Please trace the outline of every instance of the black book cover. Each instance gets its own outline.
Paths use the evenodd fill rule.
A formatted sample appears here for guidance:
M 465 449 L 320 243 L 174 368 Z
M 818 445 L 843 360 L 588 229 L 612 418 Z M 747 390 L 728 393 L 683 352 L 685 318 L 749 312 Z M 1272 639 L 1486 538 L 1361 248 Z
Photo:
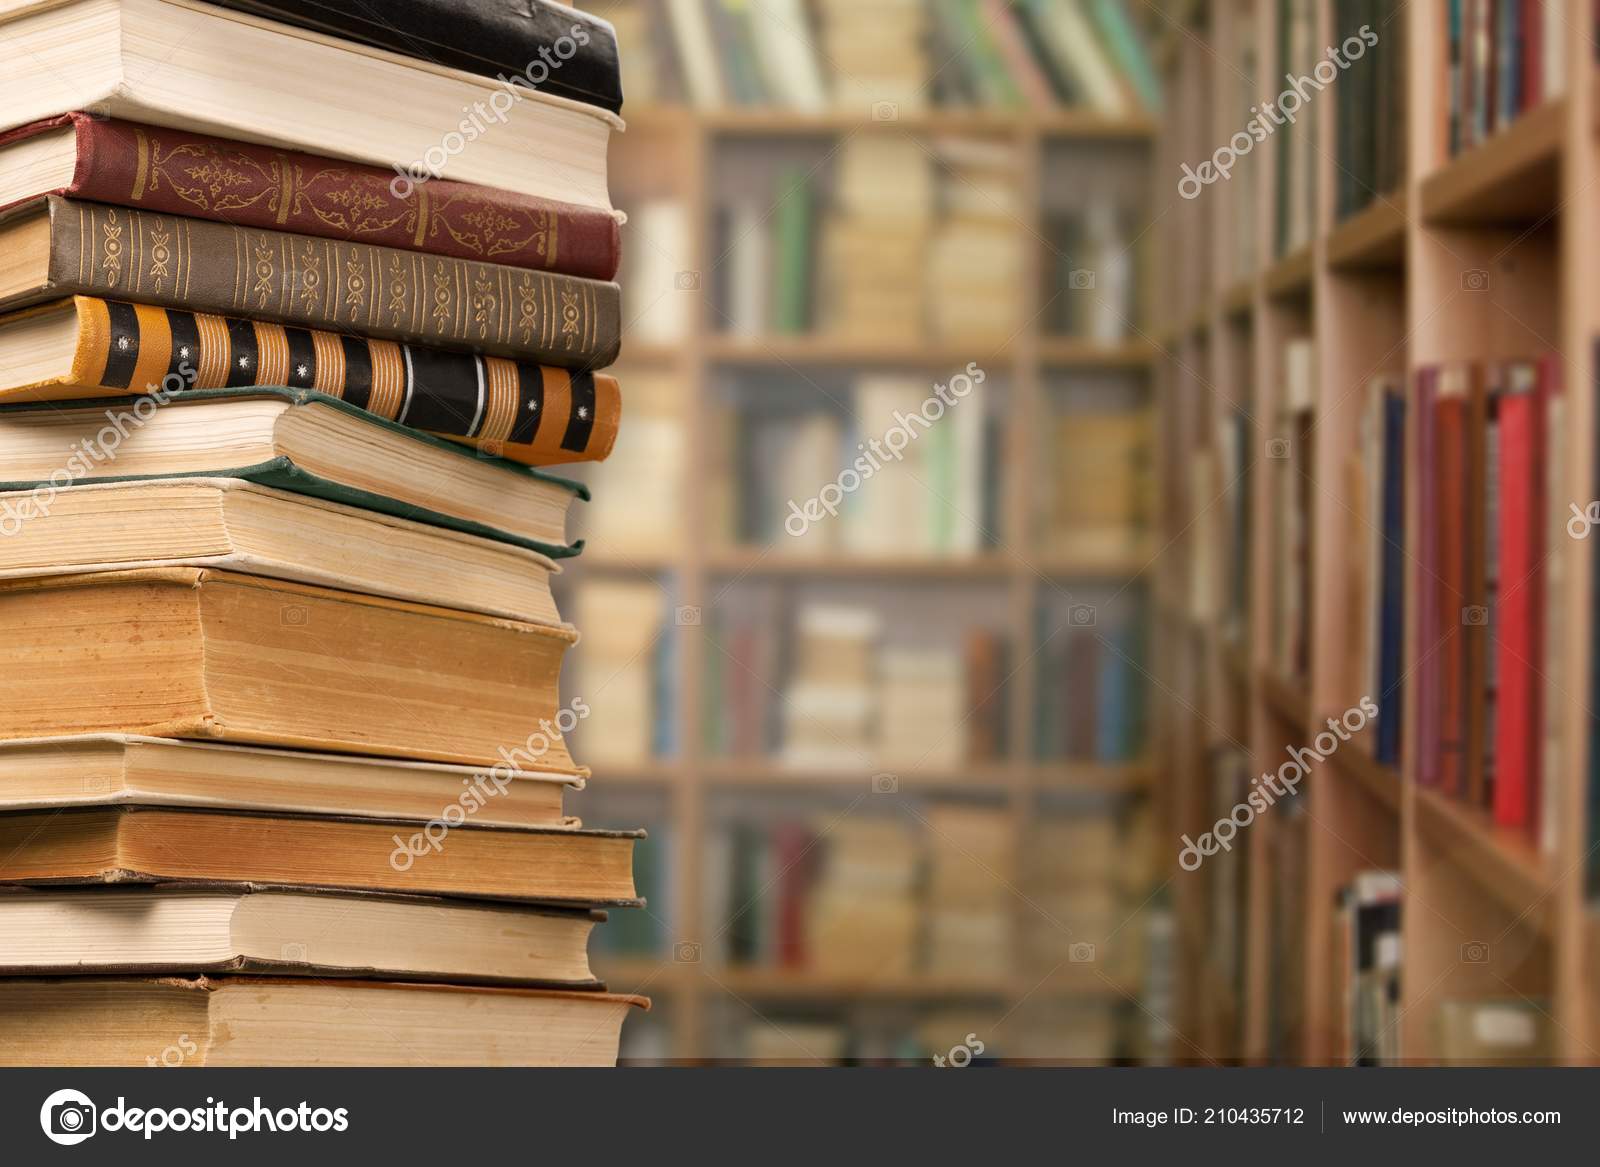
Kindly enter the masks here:
M 486 76 L 515 80 L 520 75 L 539 91 L 619 112 L 623 101 L 614 30 L 606 20 L 545 0 L 384 0 L 381 7 L 359 0 L 214 0 L 225 7 L 374 46 L 411 57 Z

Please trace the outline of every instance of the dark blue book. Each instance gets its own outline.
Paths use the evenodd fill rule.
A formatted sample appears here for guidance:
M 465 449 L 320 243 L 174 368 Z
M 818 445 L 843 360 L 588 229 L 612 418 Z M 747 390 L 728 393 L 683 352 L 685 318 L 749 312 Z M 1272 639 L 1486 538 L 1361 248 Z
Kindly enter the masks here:
M 1385 393 L 1383 416 L 1382 522 L 1384 535 L 1381 562 L 1379 646 L 1379 692 L 1376 698 L 1379 709 L 1375 757 L 1381 764 L 1398 766 L 1401 746 L 1405 563 L 1405 509 L 1404 486 L 1405 456 L 1405 399 L 1402 393 Z

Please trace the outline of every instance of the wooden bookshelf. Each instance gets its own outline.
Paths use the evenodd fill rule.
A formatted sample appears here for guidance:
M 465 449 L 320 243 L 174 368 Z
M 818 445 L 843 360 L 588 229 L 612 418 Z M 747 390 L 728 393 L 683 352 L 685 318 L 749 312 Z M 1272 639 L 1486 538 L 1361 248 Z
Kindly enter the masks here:
M 1154 539 L 1121 546 L 1042 545 L 1033 538 L 1040 419 L 1052 379 L 1100 371 L 1139 377 L 1146 390 L 1161 353 L 1147 335 L 1111 346 L 1045 332 L 1040 295 L 1025 302 L 1025 325 L 1016 335 L 985 340 L 839 339 L 824 334 L 739 337 L 722 333 L 712 303 L 714 169 L 720 155 L 741 150 L 790 147 L 803 138 L 837 142 L 858 134 L 971 135 L 1011 142 L 1021 158 L 1028 287 L 1042 288 L 1043 218 L 1040 195 L 1046 156 L 1055 149 L 1148 149 L 1157 128 L 1148 118 L 1110 118 L 1078 110 L 1031 114 L 931 109 L 880 120 L 852 113 L 628 108 L 628 130 L 612 143 L 613 194 L 620 207 L 639 192 L 681 200 L 692 224 L 689 268 L 707 274 L 681 344 L 625 344 L 617 369 L 626 393 L 630 369 L 672 369 L 682 381 L 686 419 L 707 416 L 717 379 L 736 373 L 789 370 L 805 375 L 887 368 L 945 376 L 973 361 L 1002 375 L 1009 409 L 1002 442 L 1000 549 L 965 558 L 806 556 L 774 548 L 727 546 L 709 528 L 711 486 L 697 469 L 711 462 L 706 426 L 688 425 L 687 536 L 672 553 L 642 553 L 598 543 L 562 567 L 563 611 L 588 574 L 654 576 L 670 583 L 675 604 L 709 611 L 725 589 L 755 582 L 790 589 L 818 584 L 893 588 L 970 587 L 1002 596 L 1000 618 L 1015 655 L 1007 699 L 1012 758 L 995 763 L 930 765 L 893 771 L 901 793 L 1002 804 L 1010 814 L 1019 848 L 1024 830 L 1041 807 L 1112 807 L 1147 798 L 1163 784 L 1160 754 L 1125 765 L 1032 760 L 1033 714 L 1040 683 L 1035 616 L 1042 601 L 1079 583 L 1135 582 L 1158 564 L 1161 548 Z M 716 1011 L 785 1002 L 893 1011 L 977 998 L 1002 1005 L 1059 998 L 1120 1006 L 1136 1017 L 1140 981 L 1090 965 L 1069 965 L 1046 977 L 1017 974 L 973 982 L 918 976 L 867 981 L 676 960 L 671 950 L 654 959 L 596 957 L 597 971 L 613 988 L 656 996 L 670 1028 L 667 1056 L 692 1062 L 716 1056 Z M 604 794 L 659 799 L 672 834 L 673 898 L 665 911 L 674 947 L 710 939 L 726 922 L 709 918 L 705 859 L 716 797 L 816 797 L 823 806 L 871 794 L 869 773 L 794 770 L 773 758 L 709 757 L 702 737 L 708 640 L 699 627 L 678 627 L 675 672 L 676 755 L 623 767 L 597 766 L 584 804 L 605 807 Z M 1032 907 L 1017 903 L 1018 929 L 1038 926 Z
M 1257 467 L 1281 386 L 1278 352 L 1286 338 L 1310 335 L 1317 343 L 1310 677 L 1293 684 L 1270 669 L 1266 604 L 1277 563 L 1265 474 L 1251 475 L 1250 637 L 1243 645 L 1218 633 L 1162 639 L 1162 682 L 1173 690 L 1163 803 L 1172 836 L 1206 830 L 1215 819 L 1208 754 L 1219 741 L 1245 748 L 1257 773 L 1275 769 L 1291 747 L 1308 747 L 1325 721 L 1355 704 L 1346 667 L 1353 634 L 1342 606 L 1348 509 L 1334 467 L 1358 446 L 1359 390 L 1378 371 L 1404 372 L 1409 396 L 1420 366 L 1560 353 L 1566 394 L 1564 484 L 1551 506 L 1592 497 L 1594 412 L 1592 340 L 1600 331 L 1600 283 L 1591 276 L 1600 226 L 1600 84 L 1587 35 L 1565 43 L 1567 91 L 1455 158 L 1445 157 L 1442 4 L 1400 7 L 1407 44 L 1406 183 L 1344 222 L 1334 222 L 1337 144 L 1333 98 L 1316 123 L 1317 228 L 1311 245 L 1283 258 L 1272 254 L 1277 138 L 1269 138 L 1223 182 L 1186 203 L 1175 191 L 1179 162 L 1204 159 L 1248 120 L 1226 46 L 1251 17 L 1262 97 L 1276 90 L 1277 4 L 1271 0 L 1198 0 L 1169 39 L 1166 60 L 1174 115 L 1157 140 L 1157 210 L 1169 209 L 1164 254 L 1210 239 L 1193 279 L 1172 281 L 1156 327 L 1164 345 L 1156 376 L 1165 455 L 1180 475 L 1229 408 L 1249 410 Z M 1221 1062 L 1336 1062 L 1339 1049 L 1333 896 L 1360 870 L 1396 870 L 1403 883 L 1400 1049 L 1406 1063 L 1437 1062 L 1436 1005 L 1452 997 L 1521 996 L 1549 1002 L 1563 1063 L 1600 1063 L 1600 936 L 1583 889 L 1590 832 L 1586 765 L 1592 608 L 1586 546 L 1566 539 L 1554 547 L 1563 655 L 1547 664 L 1560 727 L 1552 777 L 1561 793 L 1552 849 L 1492 823 L 1488 814 L 1417 783 L 1416 685 L 1406 683 L 1402 764 L 1387 768 L 1348 744 L 1315 770 L 1299 791 L 1304 817 L 1265 813 L 1248 830 L 1250 884 L 1238 924 L 1246 934 L 1242 992 L 1215 970 L 1205 917 L 1206 878 L 1174 868 L 1184 1037 Z M 1274 842 L 1301 849 L 1306 867 L 1302 921 L 1276 936 L 1270 911 Z M 1280 958 L 1292 949 L 1304 974 L 1287 1050 L 1271 1051 L 1265 1013 Z M 1234 202 L 1253 183 L 1256 269 L 1241 281 L 1232 269 Z M 1408 567 L 1405 668 L 1419 660 L 1415 629 L 1419 568 Z M 1179 597 L 1189 582 L 1183 548 L 1161 561 L 1162 595 Z M 1166 520 L 1174 540 L 1197 524 L 1210 500 L 1196 499 Z M 1591 29 L 1591 5 L 1574 0 L 1563 2 L 1565 27 Z M 1420 522 L 1411 481 L 1407 481 L 1407 545 Z M 1320 2 L 1322 30 L 1332 36 L 1333 3 Z M 1488 272 L 1488 290 L 1465 282 L 1472 271 Z

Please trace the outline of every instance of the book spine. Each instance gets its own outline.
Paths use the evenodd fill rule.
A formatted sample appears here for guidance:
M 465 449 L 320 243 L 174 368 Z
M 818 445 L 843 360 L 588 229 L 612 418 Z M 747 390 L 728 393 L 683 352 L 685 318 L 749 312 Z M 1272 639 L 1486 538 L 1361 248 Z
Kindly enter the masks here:
M 389 420 L 474 446 L 491 455 L 534 466 L 600 460 L 610 453 L 621 417 L 620 389 L 610 376 L 316 331 L 89 297 L 76 298 L 79 326 L 74 372 L 78 383 L 111 391 L 145 392 L 283 386 L 325 393 Z
M 1532 392 L 1508 393 L 1501 402 L 1500 473 L 1502 495 L 1498 536 L 1501 546 L 1501 576 L 1505 582 L 1500 599 L 1498 658 L 1498 703 L 1501 720 L 1494 765 L 1493 812 L 1498 824 L 1519 829 L 1530 824 L 1533 752 L 1543 732 L 1535 720 L 1534 696 L 1541 653 L 1533 621 L 1533 606 L 1542 600 L 1538 539 L 1542 515 L 1535 510 L 1535 478 L 1540 472 L 1535 450 L 1538 405 Z
M 46 193 L 263 230 L 277 230 L 603 280 L 614 278 L 620 259 L 620 227 L 607 211 L 443 179 L 419 180 L 402 172 L 132 122 L 96 119 L 76 113 L 29 124 L 0 137 L 0 147 L 70 124 L 76 132 L 76 168 L 71 186 Z
M 1467 580 L 1467 428 L 1465 396 L 1457 393 L 1442 395 L 1435 408 L 1438 447 L 1432 470 L 1436 480 L 1436 499 L 1439 509 L 1436 524 L 1437 553 L 1435 586 L 1437 593 L 1435 640 L 1438 666 L 1438 720 L 1439 784 L 1442 791 L 1455 796 L 1464 793 L 1463 755 L 1467 725 L 1465 679 L 1466 662 L 1462 622 L 1468 611 Z
M 301 327 L 355 331 L 373 337 L 486 352 L 568 368 L 596 369 L 613 363 L 620 345 L 620 302 L 617 284 L 355 243 L 156 214 L 51 196 L 48 201 L 51 230 L 49 289 L 59 295 L 79 294 L 131 300 L 184 310 L 248 316 Z
M 1379 653 L 1379 672 L 1377 761 L 1396 767 L 1400 762 L 1403 697 L 1405 576 L 1406 564 L 1405 531 L 1405 398 L 1401 393 L 1385 394 L 1383 437 L 1383 507 L 1382 606 Z

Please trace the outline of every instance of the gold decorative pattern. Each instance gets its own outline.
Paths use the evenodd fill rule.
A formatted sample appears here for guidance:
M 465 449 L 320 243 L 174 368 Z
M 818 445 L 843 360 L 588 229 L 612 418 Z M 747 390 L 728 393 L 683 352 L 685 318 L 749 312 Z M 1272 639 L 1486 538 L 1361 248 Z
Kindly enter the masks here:
M 433 265 L 430 279 L 432 306 L 430 314 L 434 322 L 438 335 L 445 336 L 450 335 L 454 299 L 450 276 L 451 272 L 449 265 L 436 260 Z
M 169 265 L 172 259 L 172 251 L 170 243 L 170 233 L 165 223 L 158 219 L 152 219 L 150 229 L 150 274 L 155 292 L 160 293 L 163 289 L 163 282 L 170 277 Z
M 561 334 L 565 341 L 565 346 L 569 351 L 575 347 L 578 342 L 580 325 L 582 317 L 578 292 L 563 289 L 561 293 Z
M 361 311 L 365 307 L 370 286 L 366 277 L 365 267 L 358 252 L 352 250 L 348 255 L 345 266 L 345 294 L 344 303 L 349 312 L 349 321 L 355 324 L 360 318 Z
M 116 287 L 121 277 L 123 262 L 125 258 L 123 239 L 124 229 L 114 208 L 108 208 L 105 219 L 101 222 L 101 268 L 104 273 L 108 287 Z
M 535 281 L 531 275 L 523 273 L 516 288 L 518 313 L 516 327 L 518 340 L 524 345 L 531 344 L 539 313 L 538 289 Z
M 272 236 L 258 233 L 251 240 L 251 258 L 253 282 L 250 292 L 258 309 L 266 309 L 270 303 L 274 292 L 276 269 Z
M 387 309 L 390 314 L 389 326 L 397 328 L 403 324 L 407 314 L 407 304 L 409 289 L 407 264 L 398 253 L 390 255 L 388 271 L 388 300 Z
M 475 274 L 471 299 L 473 321 L 478 327 L 479 340 L 488 339 L 490 334 L 490 327 L 498 310 L 498 297 L 495 293 L 495 282 L 487 269 L 479 269 Z
M 298 289 L 291 289 L 291 294 L 297 291 L 303 311 L 309 314 L 317 311 L 322 298 L 324 278 L 321 255 L 317 242 L 311 239 L 304 239 L 301 245 L 300 261 L 294 273 L 298 283 Z

